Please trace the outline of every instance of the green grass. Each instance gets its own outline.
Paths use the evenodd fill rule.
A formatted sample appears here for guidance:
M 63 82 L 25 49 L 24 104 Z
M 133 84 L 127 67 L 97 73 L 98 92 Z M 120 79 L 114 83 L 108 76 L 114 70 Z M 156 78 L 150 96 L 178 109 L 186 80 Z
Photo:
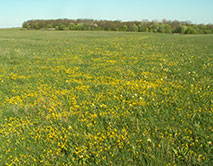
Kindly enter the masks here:
M 25 31 L 2 29 L 0 33 L 0 159 L 0 165 L 118 165 L 206 165 L 212 165 L 213 122 L 211 104 L 212 88 L 211 84 L 213 47 L 213 35 L 185 35 L 115 32 L 95 32 Z

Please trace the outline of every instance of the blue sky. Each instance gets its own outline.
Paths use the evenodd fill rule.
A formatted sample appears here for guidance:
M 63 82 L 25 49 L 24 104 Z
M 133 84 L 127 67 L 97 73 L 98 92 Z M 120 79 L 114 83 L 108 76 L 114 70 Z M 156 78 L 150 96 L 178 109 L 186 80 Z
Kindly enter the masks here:
M 13 27 L 21 27 L 22 23 L 30 19 L 46 19 L 67 18 L 72 19 L 83 18 L 96 19 L 119 20 L 126 21 L 147 19 L 151 21 L 155 19 L 160 20 L 164 19 L 171 20 L 177 20 L 184 21 L 189 20 L 195 23 L 202 23 L 206 24 L 211 23 L 213 24 L 213 0 L 0 0 L 0 28 Z

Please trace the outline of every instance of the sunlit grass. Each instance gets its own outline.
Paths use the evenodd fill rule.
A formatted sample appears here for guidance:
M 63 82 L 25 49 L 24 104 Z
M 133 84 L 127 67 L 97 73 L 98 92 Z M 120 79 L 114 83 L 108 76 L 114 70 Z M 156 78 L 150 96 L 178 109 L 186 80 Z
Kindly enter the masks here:
M 211 103 L 212 88 L 211 83 L 211 64 L 213 52 L 213 35 L 174 35 L 143 33 L 106 32 L 56 32 L 34 31 L 0 30 L 0 161 L 0 165 L 212 165 L 212 130 L 213 125 Z

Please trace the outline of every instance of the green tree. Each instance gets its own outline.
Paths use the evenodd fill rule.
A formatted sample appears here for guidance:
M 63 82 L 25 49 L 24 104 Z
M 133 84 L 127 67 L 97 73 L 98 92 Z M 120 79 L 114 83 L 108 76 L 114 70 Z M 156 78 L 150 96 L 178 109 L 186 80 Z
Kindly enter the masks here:
M 76 28 L 74 27 L 76 27 L 74 23 L 70 23 L 69 26 L 69 30 L 75 30 Z
M 176 30 L 176 33 L 185 34 L 186 30 L 187 30 L 187 26 L 185 25 L 179 25 Z
M 57 25 L 55 29 L 58 30 L 65 30 L 66 28 L 66 26 L 65 25 L 60 23 L 58 26 Z
M 158 32 L 159 26 L 159 24 L 157 23 L 152 23 L 154 24 L 150 25 L 149 30 L 151 32 Z
M 49 24 L 48 23 L 47 28 L 53 28 L 53 24 Z
M 148 26 L 143 25 L 139 25 L 139 32 L 149 32 L 149 30 Z
M 32 29 L 43 29 L 54 28 L 57 30 L 96 30 L 117 31 L 131 31 L 146 32 L 151 31 L 149 32 L 171 33 L 178 33 L 187 34 L 202 33 L 204 34 L 213 33 L 213 26 L 212 24 L 204 25 L 199 25 L 193 24 L 190 22 L 170 21 L 164 20 L 160 22 L 158 21 L 152 21 L 144 20 L 140 22 L 136 21 L 132 22 L 110 21 L 104 20 L 80 19 L 74 20 L 66 19 L 59 19 L 55 20 L 30 20 L 23 23 L 23 28 Z
M 185 34 L 196 34 L 197 33 L 196 29 L 192 26 L 187 26 L 187 28 L 185 32 Z
M 136 24 L 132 24 L 128 27 L 128 31 L 130 31 L 137 32 L 138 30 L 138 26 Z
M 128 31 L 128 29 L 127 25 L 122 25 L 124 26 L 121 26 L 120 30 L 123 31 Z
M 41 27 L 39 23 L 40 22 L 36 22 L 34 26 L 36 30 L 39 30 Z
M 82 23 L 80 23 L 76 25 L 76 30 L 84 30 L 84 24 Z
M 172 33 L 173 30 L 170 25 L 166 24 L 161 24 L 160 26 L 159 24 L 158 31 L 158 32 L 163 33 Z

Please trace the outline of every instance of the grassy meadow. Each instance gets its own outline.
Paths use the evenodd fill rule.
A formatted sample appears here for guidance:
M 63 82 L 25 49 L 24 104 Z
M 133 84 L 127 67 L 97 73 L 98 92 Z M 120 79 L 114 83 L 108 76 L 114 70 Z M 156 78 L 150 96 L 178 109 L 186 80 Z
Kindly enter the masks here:
M 212 149 L 213 139 L 213 120 L 211 104 L 212 96 L 212 77 L 213 35 L 183 35 L 125 32 L 35 31 L 22 31 L 15 29 L 0 29 L 0 36 L 0 165 L 88 165 L 136 165 L 164 166 L 201 165 L 213 165 Z

